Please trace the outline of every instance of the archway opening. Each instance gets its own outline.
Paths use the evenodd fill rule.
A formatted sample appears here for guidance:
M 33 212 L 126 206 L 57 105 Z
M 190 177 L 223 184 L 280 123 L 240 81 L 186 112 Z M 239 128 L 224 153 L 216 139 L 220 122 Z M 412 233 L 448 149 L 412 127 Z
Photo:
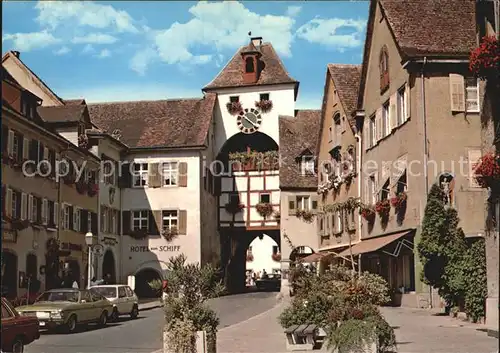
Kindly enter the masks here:
M 313 249 L 311 247 L 302 245 L 294 248 L 291 252 L 289 258 L 292 264 L 295 264 L 299 262 L 304 258 L 314 253 L 315 253 Z
M 136 273 L 135 278 L 135 291 L 138 297 L 143 298 L 155 298 L 160 297 L 161 293 L 161 289 L 162 277 L 159 272 L 155 270 L 150 268 L 146 268 Z M 158 288 L 158 284 L 161 286 Z
M 40 291 L 41 283 L 38 277 L 38 272 L 37 257 L 34 253 L 29 253 L 26 257 L 26 280 L 27 278 L 26 285 L 29 293 L 37 293 Z
M 104 255 L 103 258 L 103 263 L 102 267 L 103 279 L 109 284 L 115 284 L 116 282 L 116 276 L 115 261 L 113 252 L 111 250 L 107 250 Z
M 7 251 L 2 251 L 1 262 L 1 270 L 2 278 L 1 291 L 3 296 L 11 300 L 17 297 L 17 282 L 18 260 L 17 255 L 11 252 Z
M 280 290 L 281 274 L 281 253 L 279 243 L 267 234 L 261 234 L 251 241 L 246 251 L 246 262 L 245 266 L 246 280 L 246 285 L 248 289 L 267 290 Z

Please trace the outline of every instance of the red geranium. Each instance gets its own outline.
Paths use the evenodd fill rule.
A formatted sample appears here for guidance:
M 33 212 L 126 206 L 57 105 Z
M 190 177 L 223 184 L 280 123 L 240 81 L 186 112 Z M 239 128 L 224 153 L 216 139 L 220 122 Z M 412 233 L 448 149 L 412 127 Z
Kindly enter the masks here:
M 500 183 L 500 155 L 496 155 L 492 153 L 488 153 L 481 158 L 477 166 L 474 170 L 474 176 L 476 180 L 481 187 L 486 188 L 492 185 Z
M 380 216 L 388 216 L 390 211 L 390 201 L 386 199 L 387 200 L 382 200 L 377 202 L 375 206 L 375 210 L 379 215 Z
M 469 63 L 469 69 L 474 75 L 482 79 L 485 79 L 490 77 L 499 75 L 500 71 L 500 40 L 495 38 L 494 36 L 483 36 L 480 46 L 475 49 L 471 52 Z

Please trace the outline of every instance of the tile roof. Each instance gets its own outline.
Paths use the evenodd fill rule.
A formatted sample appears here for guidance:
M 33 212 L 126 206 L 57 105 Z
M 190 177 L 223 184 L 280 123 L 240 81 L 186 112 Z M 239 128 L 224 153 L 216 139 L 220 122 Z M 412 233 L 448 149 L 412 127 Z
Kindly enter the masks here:
M 335 64 L 328 64 L 328 69 L 332 79 L 333 79 L 338 95 L 346 113 L 351 118 L 351 113 L 356 110 L 356 106 L 361 72 L 361 65 Z
M 469 55 L 470 51 L 476 46 L 476 0 L 380 0 L 384 12 L 399 46 L 407 56 L 427 55 Z
M 86 104 L 85 100 L 82 98 L 78 99 L 64 99 L 63 101 L 65 105 L 82 105 Z
M 41 106 L 37 108 L 37 111 L 42 120 L 48 123 L 54 123 L 75 122 L 80 121 L 82 117 L 85 113 L 87 107 L 84 105 L 64 105 L 62 106 Z
M 204 98 L 149 101 L 136 101 L 88 104 L 89 111 L 92 123 L 99 128 L 111 133 L 115 132 L 121 135 L 120 141 L 132 148 L 137 147 L 180 147 L 203 146 L 210 126 L 217 95 L 213 93 L 207 93 Z
M 270 43 L 262 43 L 258 49 L 262 55 L 260 59 L 265 65 L 260 74 L 259 80 L 254 84 L 245 83 L 243 79 L 244 67 L 241 56 L 242 52 L 250 50 L 255 50 L 255 46 L 251 43 L 248 45 L 240 48 L 213 81 L 204 87 L 203 90 L 232 87 L 239 87 L 252 85 L 267 85 L 289 83 L 299 83 L 290 76 L 281 60 Z
M 299 110 L 295 117 L 279 117 L 280 159 L 281 157 L 280 174 L 280 188 L 296 188 L 313 189 L 317 188 L 317 176 L 313 175 L 302 175 L 300 169 L 300 165 L 297 160 L 307 148 L 316 156 L 317 154 L 317 141 L 319 137 L 319 133 L 321 110 Z

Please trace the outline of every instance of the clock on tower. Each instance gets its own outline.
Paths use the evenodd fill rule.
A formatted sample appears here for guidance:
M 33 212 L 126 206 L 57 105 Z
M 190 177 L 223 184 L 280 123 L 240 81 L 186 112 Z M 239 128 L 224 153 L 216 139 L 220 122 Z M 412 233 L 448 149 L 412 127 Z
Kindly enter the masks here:
M 251 134 L 259 130 L 262 120 L 261 115 L 259 111 L 253 108 L 245 109 L 238 115 L 237 119 L 237 123 L 238 127 L 243 133 L 247 134 Z

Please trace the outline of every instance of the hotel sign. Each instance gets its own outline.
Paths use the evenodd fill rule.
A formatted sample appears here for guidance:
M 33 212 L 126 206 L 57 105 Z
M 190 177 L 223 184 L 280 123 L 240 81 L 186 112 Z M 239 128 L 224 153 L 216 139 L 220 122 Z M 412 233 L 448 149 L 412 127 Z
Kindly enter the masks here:
M 134 245 L 130 246 L 130 252 L 176 252 L 180 251 L 181 246 L 177 245 L 166 245 L 153 247 L 143 246 L 132 246 Z

